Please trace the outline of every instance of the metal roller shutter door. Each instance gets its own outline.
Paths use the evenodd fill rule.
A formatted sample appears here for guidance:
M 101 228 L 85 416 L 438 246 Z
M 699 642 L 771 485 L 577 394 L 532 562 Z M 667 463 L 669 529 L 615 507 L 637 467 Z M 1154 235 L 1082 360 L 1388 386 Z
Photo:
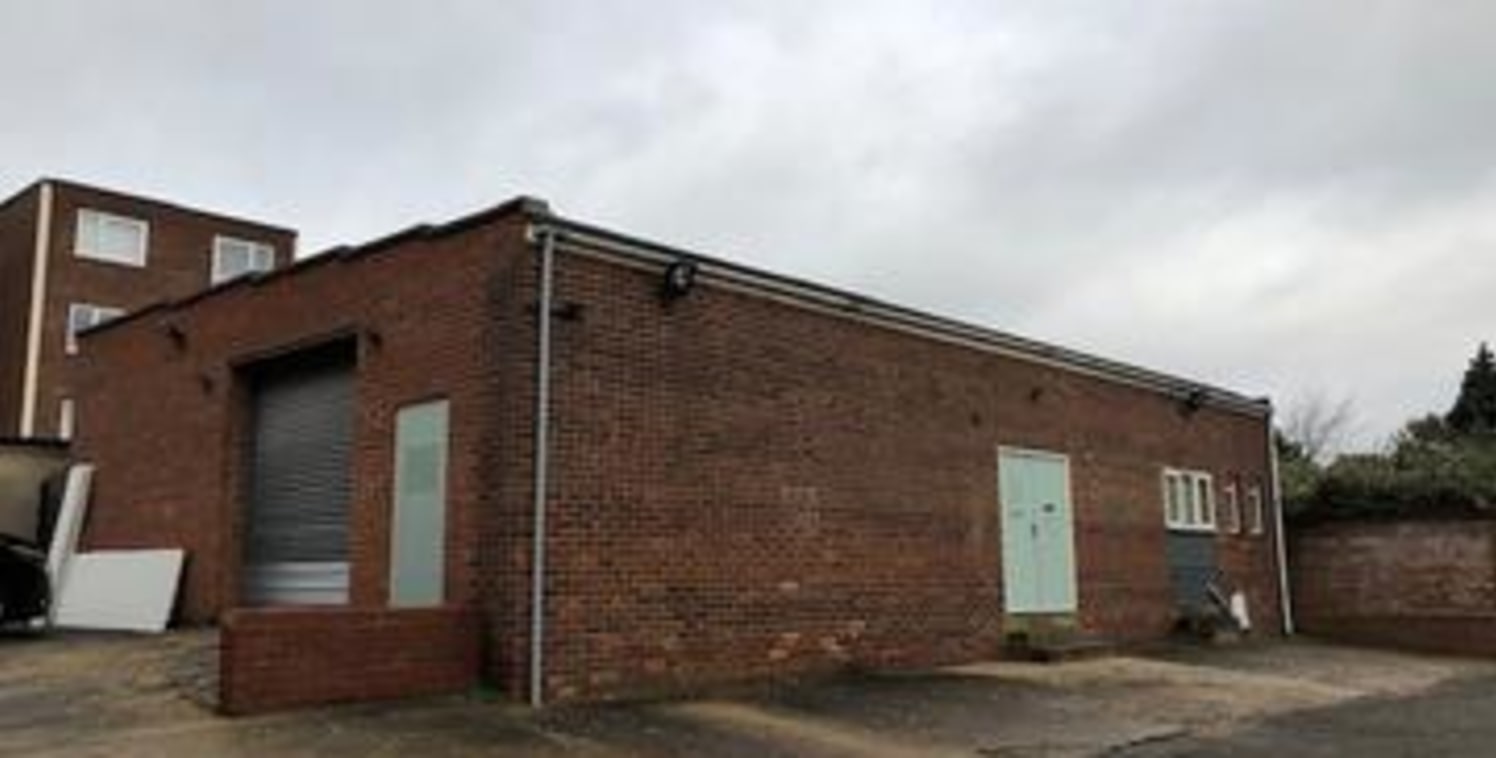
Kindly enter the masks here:
M 247 605 L 346 604 L 349 584 L 348 549 L 354 407 L 354 372 L 350 355 L 313 356 L 303 361 L 283 363 L 256 376 L 253 391 L 249 508 L 245 538 L 246 569 L 243 596 Z

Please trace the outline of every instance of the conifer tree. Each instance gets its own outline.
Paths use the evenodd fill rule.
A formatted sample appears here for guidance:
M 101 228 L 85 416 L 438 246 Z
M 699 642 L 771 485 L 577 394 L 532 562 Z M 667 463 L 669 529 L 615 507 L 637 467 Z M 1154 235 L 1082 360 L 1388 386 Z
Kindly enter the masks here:
M 1496 435 L 1496 359 L 1487 343 L 1482 343 L 1465 374 L 1456 403 L 1445 419 L 1451 430 L 1460 435 Z

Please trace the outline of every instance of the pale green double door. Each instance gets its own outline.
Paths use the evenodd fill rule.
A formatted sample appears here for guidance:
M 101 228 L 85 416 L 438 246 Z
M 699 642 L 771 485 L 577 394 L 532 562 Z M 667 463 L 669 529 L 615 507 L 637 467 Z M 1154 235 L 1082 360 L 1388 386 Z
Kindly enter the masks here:
M 1064 614 L 1076 611 L 1076 581 L 1072 506 L 1068 458 L 1047 452 L 1003 448 L 999 452 L 998 481 L 1001 518 L 1004 604 L 1006 612 L 1016 614 Z

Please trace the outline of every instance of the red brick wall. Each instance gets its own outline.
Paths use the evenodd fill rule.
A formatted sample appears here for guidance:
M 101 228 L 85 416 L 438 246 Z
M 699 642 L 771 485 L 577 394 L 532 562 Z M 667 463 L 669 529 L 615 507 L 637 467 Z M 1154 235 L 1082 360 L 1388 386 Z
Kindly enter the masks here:
M 236 220 L 153 201 L 63 182 L 55 182 L 48 278 L 40 367 L 36 434 L 44 436 L 55 434 L 60 400 L 78 394 L 78 366 L 88 360 L 86 355 L 68 356 L 65 349 L 68 305 L 75 302 L 123 308 L 130 311 L 164 300 L 181 298 L 209 288 L 213 239 L 217 234 L 270 243 L 276 248 L 277 266 L 290 263 L 295 243 L 295 232 L 250 222 Z M 74 255 L 77 211 L 85 207 L 149 221 L 147 266 L 138 268 L 81 258 Z M 78 413 L 78 426 L 89 423 L 87 415 Z
M 1166 634 L 1175 616 L 1165 559 L 1160 476 L 1165 464 L 1266 481 L 1266 422 L 1209 408 L 1186 418 L 1175 401 L 1147 392 L 705 285 L 667 309 L 657 300 L 659 274 L 563 253 L 559 259 L 558 302 L 581 307 L 580 319 L 556 323 L 555 434 L 548 688 L 559 698 L 604 696 L 848 665 L 923 665 L 993 654 L 1004 633 L 996 457 L 998 445 L 1038 448 L 1070 455 L 1077 524 L 1080 620 L 1085 628 L 1128 641 Z M 1223 562 L 1248 591 L 1260 628 L 1276 630 L 1278 605 L 1270 534 L 1220 537 Z
M 522 254 L 504 251 L 524 245 L 516 223 L 506 222 L 434 241 L 413 240 L 371 255 L 309 262 L 294 274 L 241 285 L 176 310 L 158 310 L 86 337 L 81 414 L 87 418 L 74 445 L 81 457 L 99 464 L 85 544 L 91 547 L 181 546 L 190 551 L 180 617 L 187 622 L 206 622 L 235 605 L 243 483 L 241 457 L 248 405 L 240 366 L 275 352 L 351 336 L 359 341 L 351 530 L 352 604 L 362 607 L 381 607 L 387 596 L 388 515 L 391 505 L 394 416 L 400 406 L 440 397 L 450 399 L 452 415 L 448 489 L 448 601 L 461 605 L 474 601 L 472 572 L 479 559 L 477 522 L 502 520 L 487 453 L 506 443 L 496 435 L 499 349 L 488 349 L 494 283 Z M 167 335 L 169 325 L 186 335 L 180 348 Z
M 302 706 L 349 701 L 429 695 L 463 691 L 476 683 L 478 652 L 475 618 L 468 610 L 457 608 L 406 610 L 323 608 L 297 609 L 236 610 L 226 614 L 220 640 L 220 707 L 229 714 L 245 714 Z
M 18 436 L 21 411 L 35 246 L 35 233 L 39 194 L 34 187 L 0 207 L 0 436 Z
M 529 664 L 533 479 L 534 422 L 536 346 L 537 272 L 536 257 L 530 247 L 515 239 L 503 265 L 490 282 L 491 326 L 482 348 L 494 355 L 490 437 L 484 440 L 482 476 L 486 492 L 494 498 L 475 527 L 479 542 L 477 589 L 484 613 L 485 675 L 515 697 L 525 697 Z
M 1164 552 L 1160 468 L 1167 465 L 1266 479 L 1265 421 L 1207 408 L 1187 417 L 1175 399 L 731 291 L 709 281 L 667 310 L 657 300 L 659 273 L 562 253 L 558 259 L 558 302 L 572 317 L 555 320 L 554 450 L 547 650 L 547 692 L 554 698 L 597 698 L 854 665 L 917 665 L 968 659 L 993 653 L 1003 634 L 996 469 L 999 444 L 1068 453 L 1074 478 L 1081 622 L 1089 629 L 1129 640 L 1165 634 L 1174 616 Z M 306 266 L 294 274 L 236 288 L 174 310 L 156 311 L 88 338 L 79 449 L 100 464 L 88 545 L 182 545 L 190 550 L 184 618 L 206 621 L 235 603 L 240 442 L 246 405 L 235 366 L 271 351 L 347 333 L 359 338 L 353 606 L 372 611 L 384 603 L 393 411 L 401 404 L 444 394 L 453 400 L 448 601 L 481 613 L 487 674 L 516 696 L 523 693 L 528 660 L 536 257 L 522 236 L 522 218 L 429 237 L 414 235 L 376 252 Z M 1227 567 L 1248 588 L 1259 625 L 1275 629 L 1277 608 L 1270 535 L 1220 537 Z M 187 335 L 182 348 L 166 336 L 169 324 Z
M 1496 554 L 1496 522 L 1456 520 L 1330 523 L 1300 529 L 1291 534 L 1291 566 L 1297 623 L 1305 633 L 1343 640 L 1449 652 L 1496 654 Z

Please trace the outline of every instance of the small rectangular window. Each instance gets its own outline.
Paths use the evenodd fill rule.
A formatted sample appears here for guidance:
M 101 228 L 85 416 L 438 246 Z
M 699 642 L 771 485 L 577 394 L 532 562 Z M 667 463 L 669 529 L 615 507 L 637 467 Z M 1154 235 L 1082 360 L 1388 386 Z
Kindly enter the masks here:
M 1209 475 L 1198 475 L 1195 480 L 1199 512 L 1199 523 L 1203 526 L 1214 528 L 1216 524 L 1216 513 L 1212 483 Z
M 77 257 L 142 268 L 146 265 L 149 230 L 149 224 L 142 220 L 89 209 L 80 209 L 77 214 L 75 233 L 74 253 Z
M 1248 527 L 1251 534 L 1256 535 L 1263 535 L 1265 518 L 1263 497 L 1260 485 L 1254 484 L 1248 487 L 1246 501 Z
M 1179 479 L 1179 485 L 1182 495 L 1183 503 L 1184 523 L 1188 525 L 1197 525 L 1200 519 L 1198 502 L 1192 478 L 1187 474 L 1182 474 Z
M 57 431 L 56 438 L 64 440 L 71 440 L 74 435 L 76 419 L 76 412 L 74 400 L 70 398 L 65 398 L 60 401 Z
M 1177 478 L 1172 474 L 1166 474 L 1164 480 L 1164 487 L 1166 502 L 1166 522 L 1170 525 L 1184 521 L 1184 516 Z
M 1206 472 L 1166 469 L 1163 475 L 1166 501 L 1165 506 L 1166 525 L 1169 529 L 1203 531 L 1215 531 L 1217 518 L 1212 479 Z
M 1242 528 L 1242 519 L 1241 506 L 1237 484 L 1232 480 L 1223 485 L 1221 498 L 1222 512 L 1222 524 L 1224 531 L 1233 534 L 1239 533 Z
M 74 303 L 69 305 L 65 349 L 68 356 L 78 353 L 77 335 L 81 332 L 123 315 L 124 309 L 81 303 Z
M 211 283 L 215 285 L 244 275 L 268 271 L 275 267 L 275 250 L 270 244 L 222 236 L 215 237 L 211 268 Z
M 439 606 L 446 598 L 447 480 L 448 470 L 449 404 L 445 399 L 400 408 L 395 425 L 394 496 L 390 543 L 390 605 L 396 607 Z

